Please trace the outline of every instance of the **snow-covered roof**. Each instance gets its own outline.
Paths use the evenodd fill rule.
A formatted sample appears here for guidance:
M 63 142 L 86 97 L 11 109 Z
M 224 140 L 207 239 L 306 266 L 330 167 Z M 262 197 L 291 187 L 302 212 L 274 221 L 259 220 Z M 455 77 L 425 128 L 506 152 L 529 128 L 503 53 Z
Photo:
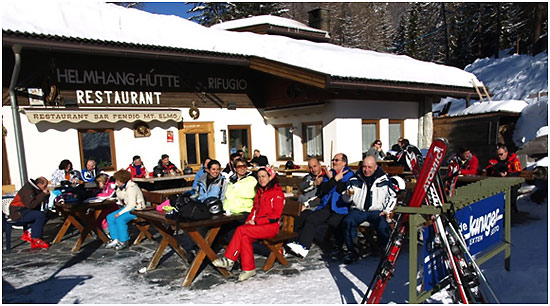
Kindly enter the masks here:
M 460 116 L 465 115 L 485 113 L 494 112 L 506 112 L 521 113 L 523 109 L 527 106 L 527 102 L 520 100 L 501 100 L 503 101 L 481 102 L 477 102 L 473 104 L 459 112 L 453 115 Z
M 135 9 L 130 9 L 111 4 L 88 1 L 65 1 L 8 0 L 2 2 L 2 31 L 12 31 L 32 34 L 57 36 L 67 38 L 89 39 L 110 42 L 189 49 L 208 52 L 216 52 L 247 56 L 254 56 L 327 74 L 335 77 L 431 84 L 447 86 L 472 87 L 472 79 L 476 79 L 475 75 L 457 68 L 416 60 L 407 56 L 382 53 L 359 49 L 347 48 L 327 43 L 318 43 L 275 35 L 262 35 L 245 32 L 234 32 L 212 28 L 207 28 L 180 17 L 154 14 Z
M 211 26 L 211 28 L 222 29 L 228 30 L 264 24 L 288 28 L 295 29 L 324 34 L 328 38 L 330 37 L 328 32 L 318 29 L 310 27 L 302 23 L 295 20 L 290 19 L 277 16 L 267 15 L 260 15 L 236 20 L 228 21 Z

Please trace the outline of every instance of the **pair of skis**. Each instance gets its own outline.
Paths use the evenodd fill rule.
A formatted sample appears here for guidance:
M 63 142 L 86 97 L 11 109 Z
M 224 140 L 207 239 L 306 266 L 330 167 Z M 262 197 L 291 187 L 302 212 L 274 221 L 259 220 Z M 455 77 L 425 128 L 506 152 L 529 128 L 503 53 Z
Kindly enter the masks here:
M 450 216 L 439 214 L 432 216 L 432 224 L 438 240 L 438 246 L 442 249 L 449 275 L 445 280 L 445 287 L 449 282 L 452 289 L 454 302 L 470 303 L 474 302 L 485 302 L 479 286 L 481 279 L 494 301 L 498 303 L 497 299 L 484 276 L 469 252 L 464 238 L 458 228 L 454 215 Z M 442 207 L 442 203 L 447 200 L 443 183 L 439 175 L 439 169 L 446 155 L 447 143 L 446 139 L 435 139 L 431 146 L 425 160 L 419 155 L 412 152 L 406 152 L 409 165 L 417 181 L 408 207 L 419 207 L 425 202 L 430 205 Z M 408 214 L 398 214 L 396 225 L 392 231 L 384 253 L 380 259 L 378 266 L 361 303 L 379 303 L 387 283 L 391 277 L 405 237 L 406 222 L 408 221 Z

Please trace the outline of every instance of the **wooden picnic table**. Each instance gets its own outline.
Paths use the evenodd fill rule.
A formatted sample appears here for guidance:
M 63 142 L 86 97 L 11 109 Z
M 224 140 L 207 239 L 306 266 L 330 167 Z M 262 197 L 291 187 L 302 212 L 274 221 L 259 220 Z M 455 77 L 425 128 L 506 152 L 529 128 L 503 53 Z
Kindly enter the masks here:
M 194 180 L 196 174 L 187 174 L 183 175 L 170 175 L 158 177 L 140 178 L 133 178 L 133 181 L 141 188 L 143 188 L 149 191 L 167 189 L 186 187 L 188 184 Z
M 176 239 L 176 228 L 185 230 L 194 242 L 200 248 L 189 268 L 181 285 L 188 288 L 196 276 L 201 265 L 206 257 L 211 261 L 218 258 L 216 254 L 212 249 L 211 246 L 219 231 L 222 225 L 240 219 L 243 215 L 233 215 L 227 216 L 222 214 L 214 216 L 208 220 L 196 221 L 182 221 L 176 222 L 175 220 L 167 219 L 164 212 L 159 212 L 155 210 L 145 210 L 141 211 L 135 210 L 133 214 L 147 221 L 156 228 L 159 233 L 161 234 L 162 238 L 147 268 L 147 271 L 153 270 L 157 267 L 165 249 L 169 245 L 185 262 L 189 264 L 185 250 L 180 247 Z M 232 275 L 226 269 L 220 268 L 215 268 L 226 278 Z M 197 230 L 202 227 L 208 227 L 208 233 L 203 237 Z
M 54 203 L 55 207 L 62 213 L 65 218 L 64 223 L 55 237 L 52 243 L 59 243 L 65 235 L 71 224 L 81 233 L 75 244 L 71 252 L 78 252 L 80 249 L 87 236 L 91 236 L 92 230 L 105 244 L 109 239 L 97 225 L 97 217 L 101 214 L 102 210 L 111 206 L 116 203 L 116 199 L 107 199 L 100 202 L 94 203 L 85 203 L 81 202 L 69 203 Z

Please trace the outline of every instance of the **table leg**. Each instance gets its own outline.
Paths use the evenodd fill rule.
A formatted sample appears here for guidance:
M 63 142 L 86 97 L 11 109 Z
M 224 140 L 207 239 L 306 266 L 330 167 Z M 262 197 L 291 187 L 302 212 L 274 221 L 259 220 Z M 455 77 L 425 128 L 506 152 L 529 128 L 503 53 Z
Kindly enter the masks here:
M 77 213 L 77 214 L 83 222 L 84 223 L 84 227 L 79 236 L 74 246 L 73 247 L 72 252 L 77 252 L 80 250 L 81 246 L 86 238 L 89 233 L 91 232 L 90 228 L 88 215 L 87 217 L 85 213 Z
M 62 213 L 66 216 L 64 223 L 54 239 L 52 243 L 55 244 L 55 243 L 59 243 L 62 239 L 71 225 L 73 225 L 81 232 L 83 231 L 83 227 L 77 220 L 73 215 L 65 212 Z
M 81 212 L 77 212 L 76 214 L 82 221 L 84 225 L 80 235 L 75 244 L 71 252 L 78 252 L 80 249 L 87 236 L 90 235 L 91 237 L 91 231 L 95 232 L 97 236 L 101 239 L 103 243 L 107 243 L 108 239 L 105 235 L 97 226 L 96 222 L 95 213 L 87 213 L 83 211 Z
M 170 245 L 179 256 L 187 263 L 189 263 L 186 254 L 185 250 L 180 247 L 177 242 L 176 238 L 173 237 L 174 230 L 170 226 L 166 227 L 160 222 L 154 221 L 149 222 L 158 230 L 162 237 L 162 238 L 147 268 L 147 272 L 148 271 L 156 269 L 166 247 L 166 246 Z
M 101 214 L 102 210 L 103 209 L 96 209 L 94 213 L 90 215 L 90 225 L 92 228 L 92 229 L 96 234 L 102 241 L 103 243 L 107 243 L 109 240 L 108 238 L 103 232 L 97 225 L 97 217 Z
M 205 238 L 196 230 L 188 231 L 188 233 L 192 239 L 199 247 L 199 251 L 189 269 L 183 281 L 182 286 L 186 287 L 190 286 L 196 275 L 203 261 L 206 256 L 212 261 L 218 258 L 214 251 L 210 247 L 215 238 L 220 230 L 220 226 L 210 228 Z M 224 277 L 228 277 L 232 274 L 225 269 L 221 268 L 217 268 Z

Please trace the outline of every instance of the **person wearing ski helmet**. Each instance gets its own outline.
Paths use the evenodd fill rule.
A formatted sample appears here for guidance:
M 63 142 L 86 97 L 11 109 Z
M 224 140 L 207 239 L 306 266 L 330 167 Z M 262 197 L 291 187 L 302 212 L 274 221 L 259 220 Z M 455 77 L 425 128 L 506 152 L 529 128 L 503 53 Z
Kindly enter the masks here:
M 375 227 L 378 237 L 379 246 L 382 247 L 386 244 L 389 238 L 390 228 L 389 223 L 391 222 L 390 215 L 397 202 L 396 197 L 397 194 L 391 183 L 390 178 L 376 163 L 376 159 L 372 156 L 366 156 L 363 160 L 362 166 L 348 182 L 346 188 L 342 193 L 342 200 L 347 203 L 351 204 L 349 212 L 343 220 L 341 225 L 343 230 L 344 237 L 344 241 L 348 249 L 343 260 L 347 264 L 352 263 L 358 259 L 360 255 L 357 246 L 357 227 L 363 222 L 368 221 L 370 225 Z

